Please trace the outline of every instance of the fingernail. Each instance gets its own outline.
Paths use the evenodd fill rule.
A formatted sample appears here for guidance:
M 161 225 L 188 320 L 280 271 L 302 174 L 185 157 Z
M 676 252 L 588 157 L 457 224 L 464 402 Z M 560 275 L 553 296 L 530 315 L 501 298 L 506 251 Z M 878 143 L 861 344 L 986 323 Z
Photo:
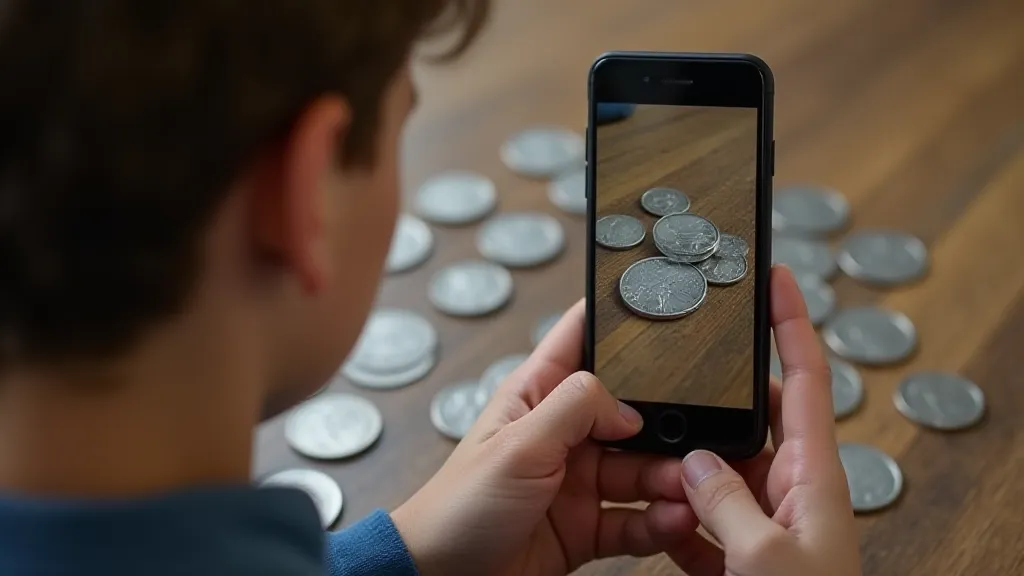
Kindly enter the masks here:
M 619 411 L 623 418 L 633 427 L 638 430 L 642 428 L 643 424 L 643 418 L 634 408 L 620 401 L 619 400 L 618 405 Z
M 721 465 L 717 457 L 708 451 L 698 450 L 689 454 L 682 462 L 682 475 L 685 482 L 691 489 L 696 489 L 700 483 L 721 470 Z

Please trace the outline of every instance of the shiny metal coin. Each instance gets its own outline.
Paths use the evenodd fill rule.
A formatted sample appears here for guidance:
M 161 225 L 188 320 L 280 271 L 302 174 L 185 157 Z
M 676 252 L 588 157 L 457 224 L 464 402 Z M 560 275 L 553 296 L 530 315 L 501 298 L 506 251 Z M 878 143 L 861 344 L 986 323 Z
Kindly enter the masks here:
M 691 204 L 689 198 L 682 192 L 675 189 L 663 187 L 658 187 L 647 190 L 641 197 L 640 202 L 643 209 L 654 216 L 663 217 L 670 214 L 685 212 L 689 210 Z
M 431 421 L 435 428 L 444 435 L 455 440 L 461 440 L 466 434 L 475 422 L 483 409 L 483 405 L 477 402 L 478 381 L 468 380 L 441 389 L 435 396 L 431 404 L 430 411 Z
M 387 258 L 385 268 L 387 273 L 392 274 L 408 271 L 424 263 L 429 257 L 433 250 L 434 244 L 433 234 L 425 222 L 418 218 L 407 214 L 401 214 L 398 219 Z
M 466 171 L 448 171 L 433 177 L 425 182 L 420 188 L 416 196 L 415 203 L 417 213 L 425 219 L 437 224 L 450 225 L 463 225 L 481 220 L 497 208 L 497 193 L 493 181 L 483 175 Z
M 482 316 L 493 312 L 503 307 L 513 298 L 513 280 L 511 274 L 503 267 L 483 261 L 462 261 L 449 266 L 436 273 L 431 280 L 428 295 L 430 301 L 439 311 L 453 316 L 466 317 Z
M 651 257 L 636 262 L 628 267 L 620 278 L 619 289 L 622 300 L 626 307 L 639 316 L 654 320 L 669 320 L 683 317 L 697 310 L 706 299 L 708 284 L 703 274 L 695 266 L 675 262 L 663 257 Z
M 321 395 L 293 409 L 285 423 L 285 439 L 296 452 L 311 458 L 329 460 L 348 458 L 367 450 L 380 436 L 383 429 L 382 415 L 375 405 L 368 400 L 351 394 L 331 393 Z
M 529 358 L 529 354 L 515 354 L 504 357 L 493 363 L 485 370 L 479 381 L 475 398 L 479 404 L 486 405 L 502 383 L 507 379 L 509 375 Z
M 564 314 L 560 313 L 555 314 L 550 314 L 543 317 L 538 321 L 531 332 L 531 342 L 533 347 L 537 347 L 550 330 L 554 327 Z
M 747 273 L 747 265 L 746 258 L 741 255 L 720 255 L 717 251 L 713 256 L 695 265 L 705 277 L 708 283 L 712 285 L 723 286 L 735 284 L 745 277 Z
M 849 276 L 866 283 L 884 286 L 891 286 L 915 281 L 923 277 L 928 270 L 928 256 L 927 249 L 922 241 L 915 236 L 897 231 L 882 230 L 878 231 L 862 231 L 851 234 L 843 241 L 837 256 L 838 265 Z
M 861 444 L 841 443 L 839 447 L 839 455 L 846 474 L 853 510 L 862 513 L 877 511 L 891 505 L 898 499 L 903 487 L 903 475 L 897 463 L 888 455 L 873 447 Z
M 714 254 L 720 243 L 720 233 L 717 227 L 707 219 L 693 214 L 685 213 L 676 213 L 662 217 L 653 226 L 652 235 L 657 248 L 668 258 L 677 262 L 694 263 L 702 261 Z
M 789 237 L 772 237 L 772 261 L 776 264 L 783 264 L 790 268 L 796 275 L 805 274 L 814 274 L 826 280 L 834 276 L 838 268 L 835 259 L 829 246 L 823 242 Z
M 562 226 L 557 219 L 547 214 L 538 212 L 511 212 L 498 215 L 487 221 L 479 230 L 476 241 L 479 252 L 487 259 L 505 266 L 519 268 L 536 266 L 552 261 L 565 249 L 565 236 Z
M 836 294 L 832 287 L 818 276 L 813 274 L 802 273 L 796 276 L 796 281 L 806 303 L 809 319 L 814 326 L 820 326 L 836 308 Z
M 557 207 L 568 214 L 585 215 L 587 211 L 586 182 L 586 171 L 581 169 L 568 172 L 557 177 L 548 184 L 548 198 Z
M 841 310 L 826 322 L 822 330 L 822 336 L 825 342 L 834 353 L 849 361 L 867 365 L 886 365 L 896 363 L 906 359 L 915 351 L 917 344 L 917 337 L 914 325 L 907 316 L 899 312 L 873 307 L 857 307 Z
M 862 378 L 855 367 L 837 358 L 828 358 L 831 371 L 831 389 L 834 415 L 836 419 L 841 419 L 851 415 L 862 405 L 864 397 L 864 390 Z
M 595 230 L 595 240 L 598 245 L 613 250 L 626 250 L 640 245 L 644 240 L 646 233 L 643 223 L 636 218 L 628 215 L 615 214 L 602 217 L 597 220 Z
M 924 426 L 938 430 L 951 431 L 966 429 L 975 425 L 981 421 L 984 415 L 986 406 L 983 392 L 975 383 L 955 374 L 939 372 L 923 372 L 908 376 L 900 384 L 894 394 L 894 402 L 899 412 L 912 421 Z
M 354 366 L 347 366 L 343 368 L 343 375 L 354 384 L 363 388 L 383 390 L 401 388 L 423 380 L 433 369 L 436 365 L 437 361 L 435 354 L 431 353 L 414 365 L 392 372 L 376 372 L 366 371 Z
M 434 356 L 438 343 L 437 331 L 430 322 L 415 312 L 406 310 L 382 308 L 374 311 L 369 318 L 352 352 L 342 368 L 342 374 L 355 384 L 373 388 L 395 388 L 410 384 L 422 378 L 433 368 Z
M 500 148 L 500 156 L 504 164 L 511 170 L 524 176 L 540 178 L 552 177 L 583 166 L 585 157 L 585 141 L 581 135 L 565 128 L 540 126 L 524 130 L 514 134 Z
M 269 476 L 260 482 L 260 487 L 282 487 L 299 489 L 308 494 L 319 514 L 323 528 L 327 529 L 336 522 L 342 511 L 344 499 L 339 485 L 329 476 L 321 471 L 310 469 L 297 468 L 280 471 Z
M 748 256 L 750 249 L 746 241 L 742 238 L 732 234 L 720 233 L 720 242 L 715 254 L 723 256 L 727 255 L 740 256 Z
M 850 207 L 845 197 L 837 191 L 827 188 L 804 186 L 793 186 L 776 191 L 773 201 L 772 224 L 774 229 L 780 232 L 819 236 L 830 234 L 839 231 L 847 225 L 850 215 Z

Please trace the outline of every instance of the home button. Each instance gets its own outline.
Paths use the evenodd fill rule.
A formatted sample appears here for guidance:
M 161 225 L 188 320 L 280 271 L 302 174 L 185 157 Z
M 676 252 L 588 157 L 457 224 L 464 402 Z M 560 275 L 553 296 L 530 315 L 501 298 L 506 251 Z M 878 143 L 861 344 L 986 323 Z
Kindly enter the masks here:
M 684 436 L 686 432 L 686 421 L 682 414 L 676 411 L 666 411 L 661 416 L 658 425 L 658 434 L 663 441 L 670 443 L 675 443 L 680 441 Z

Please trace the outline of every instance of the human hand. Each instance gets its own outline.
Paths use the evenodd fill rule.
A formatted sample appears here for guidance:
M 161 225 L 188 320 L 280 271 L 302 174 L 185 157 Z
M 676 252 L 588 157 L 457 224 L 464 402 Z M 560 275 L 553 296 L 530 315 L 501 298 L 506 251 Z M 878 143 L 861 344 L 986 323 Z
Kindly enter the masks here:
M 592 440 L 617 440 L 633 436 L 641 427 L 640 415 L 614 398 L 593 375 L 576 371 L 580 367 L 584 327 L 584 307 L 582 301 L 567 312 L 530 357 L 502 385 L 477 422 L 435 477 L 391 515 L 423 576 L 473 574 L 564 575 L 592 559 L 621 555 L 642 556 L 654 554 L 694 532 L 698 522 L 685 500 L 679 459 L 608 451 Z M 602 507 L 602 502 L 631 503 L 639 501 L 652 502 L 646 510 Z

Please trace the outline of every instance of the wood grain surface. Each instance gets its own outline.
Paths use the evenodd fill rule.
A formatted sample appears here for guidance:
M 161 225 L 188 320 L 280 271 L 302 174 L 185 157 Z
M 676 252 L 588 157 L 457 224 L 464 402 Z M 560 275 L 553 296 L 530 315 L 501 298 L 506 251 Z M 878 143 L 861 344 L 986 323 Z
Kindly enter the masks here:
M 834 283 L 842 305 L 877 303 L 903 311 L 917 324 L 921 349 L 906 365 L 887 369 L 862 369 L 868 396 L 859 412 L 838 425 L 841 440 L 871 443 L 897 458 L 906 478 L 904 495 L 892 509 L 860 518 L 865 575 L 1024 575 L 1024 374 L 1020 362 L 1024 336 L 1024 10 L 1021 0 L 830 0 L 633 0 L 629 2 L 498 0 L 492 24 L 470 54 L 452 66 L 418 66 L 422 105 L 407 129 L 402 181 L 408 198 L 427 177 L 446 168 L 470 168 L 491 176 L 500 190 L 502 210 L 549 210 L 566 226 L 568 245 L 560 260 L 537 270 L 515 271 L 516 297 L 502 314 L 474 321 L 451 319 L 432 311 L 426 297 L 427 280 L 442 266 L 474 254 L 475 227 L 435 230 L 436 254 L 420 269 L 384 280 L 379 303 L 418 310 L 435 323 L 440 335 L 441 361 L 428 378 L 406 389 L 388 392 L 362 391 L 340 381 L 332 389 L 357 392 L 377 403 L 384 416 L 385 432 L 373 450 L 346 462 L 314 464 L 285 447 L 280 417 L 257 431 L 255 474 L 297 465 L 318 467 L 336 478 L 346 494 L 341 525 L 349 525 L 376 507 L 395 508 L 436 471 L 453 447 L 431 428 L 428 411 L 432 395 L 445 384 L 478 375 L 500 355 L 530 350 L 529 330 L 541 315 L 563 309 L 584 295 L 584 219 L 557 213 L 546 197 L 544 183 L 517 178 L 500 163 L 497 150 L 509 133 L 533 124 L 564 125 L 582 131 L 586 121 L 586 72 L 594 57 L 607 50 L 743 51 L 759 54 L 776 73 L 777 188 L 794 182 L 827 185 L 842 191 L 851 203 L 854 228 L 893 227 L 918 235 L 930 249 L 930 276 L 913 286 L 878 292 L 840 276 Z M 903 376 L 921 369 L 952 370 L 974 379 L 988 396 L 988 415 L 982 426 L 956 435 L 925 431 L 900 417 L 890 395 Z M 650 559 L 608 559 L 581 569 L 587 575 L 655 575 L 680 573 L 662 555 Z

